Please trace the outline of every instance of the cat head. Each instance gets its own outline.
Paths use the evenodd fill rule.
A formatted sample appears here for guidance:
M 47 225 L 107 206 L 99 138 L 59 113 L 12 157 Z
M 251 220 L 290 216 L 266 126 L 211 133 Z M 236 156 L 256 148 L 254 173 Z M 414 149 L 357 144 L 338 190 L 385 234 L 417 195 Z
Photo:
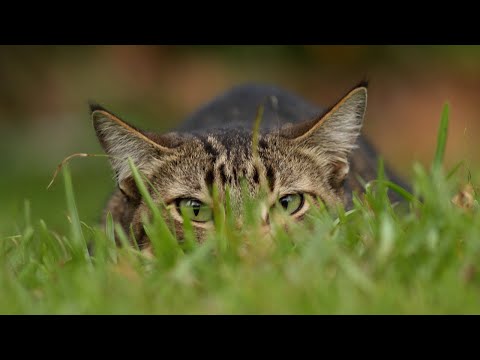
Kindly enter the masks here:
M 242 210 L 246 195 L 253 198 L 263 196 L 264 203 L 259 215 L 268 227 L 271 209 L 279 209 L 296 220 L 301 220 L 309 209 L 319 201 L 330 207 L 344 201 L 344 182 L 349 172 L 349 156 L 356 146 L 356 140 L 360 133 L 367 102 L 367 89 L 365 85 L 360 85 L 349 92 L 328 111 L 312 119 L 268 131 L 262 131 L 254 138 L 252 129 L 223 129 L 211 130 L 201 133 L 182 133 L 174 132 L 158 134 L 140 130 L 100 106 L 91 105 L 91 115 L 97 136 L 104 150 L 109 156 L 123 202 L 129 206 L 129 215 L 121 214 L 121 218 L 127 229 L 131 224 L 138 242 L 148 241 L 142 227 L 142 216 L 150 211 L 141 197 L 133 178 L 127 159 L 131 159 L 140 172 L 148 179 L 151 196 L 155 202 L 164 203 L 174 223 L 178 238 L 182 237 L 182 212 L 190 218 L 199 239 L 213 226 L 213 188 L 218 189 L 218 200 L 223 201 L 228 190 L 231 206 L 240 227 L 242 223 Z

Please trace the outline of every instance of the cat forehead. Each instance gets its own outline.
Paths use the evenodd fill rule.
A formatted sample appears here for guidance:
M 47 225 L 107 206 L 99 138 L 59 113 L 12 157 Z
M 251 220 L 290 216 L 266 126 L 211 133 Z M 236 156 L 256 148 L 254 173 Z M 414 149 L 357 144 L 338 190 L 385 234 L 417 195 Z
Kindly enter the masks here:
M 250 129 L 240 128 L 233 129 L 217 129 L 213 131 L 195 133 L 191 133 L 184 139 L 183 146 L 178 147 L 177 155 L 169 158 L 179 165 L 193 165 L 193 163 L 197 163 L 203 167 L 213 164 L 218 165 L 224 163 L 240 169 L 251 164 L 254 160 L 254 144 L 260 158 L 264 162 L 276 162 L 276 159 L 287 157 L 294 149 L 288 144 L 288 140 L 280 137 L 276 134 L 266 131 L 259 132 L 255 145 L 253 139 L 253 133 Z
M 195 134 L 195 139 L 192 150 L 195 151 L 201 151 L 205 153 L 210 157 L 215 159 L 221 157 L 244 159 L 244 160 L 250 158 L 252 154 L 252 147 L 253 143 L 252 138 L 252 132 L 246 129 L 218 129 L 220 130 L 211 131 L 204 133 Z M 185 149 L 189 149 L 188 143 Z
M 189 172 L 195 171 L 201 173 L 223 169 L 235 175 L 242 175 L 254 174 L 252 165 L 257 162 L 254 158 L 254 152 L 253 131 L 243 128 L 236 128 L 234 129 L 220 129 L 210 130 L 207 132 L 189 133 L 182 144 L 172 155 L 167 157 L 160 163 L 162 168 L 166 166 L 175 173 L 184 172 L 187 168 Z M 279 146 L 277 136 L 272 137 L 270 133 L 259 133 L 256 146 L 261 162 L 270 164 L 285 151 L 278 152 L 278 147 L 289 148 L 284 146 Z
M 245 180 L 251 194 L 255 194 L 264 180 L 269 187 L 270 191 L 277 193 L 305 189 L 313 193 L 323 186 L 323 169 L 320 163 L 289 140 L 284 138 L 277 133 L 267 132 L 259 133 L 258 142 L 258 158 L 254 158 L 252 130 L 241 129 L 222 129 L 202 133 L 190 134 L 185 138 L 182 146 L 158 163 L 157 167 L 153 172 L 153 183 L 161 189 L 161 193 L 168 199 L 189 196 L 197 197 L 201 199 L 208 198 L 209 186 L 215 183 L 222 189 L 228 185 L 238 201 L 241 179 Z

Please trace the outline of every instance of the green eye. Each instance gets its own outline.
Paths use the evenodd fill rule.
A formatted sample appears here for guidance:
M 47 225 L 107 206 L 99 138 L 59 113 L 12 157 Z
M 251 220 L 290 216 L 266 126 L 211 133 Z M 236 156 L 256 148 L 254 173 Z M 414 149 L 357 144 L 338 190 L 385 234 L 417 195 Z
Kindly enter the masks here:
M 212 209 L 203 203 L 198 200 L 194 199 L 178 199 L 177 202 L 177 208 L 179 212 L 185 214 L 190 220 L 198 222 L 206 222 L 211 220 L 213 216 Z
M 282 209 L 290 215 L 292 215 L 299 211 L 303 206 L 304 202 L 304 198 L 302 194 L 289 194 L 279 199 L 279 203 Z

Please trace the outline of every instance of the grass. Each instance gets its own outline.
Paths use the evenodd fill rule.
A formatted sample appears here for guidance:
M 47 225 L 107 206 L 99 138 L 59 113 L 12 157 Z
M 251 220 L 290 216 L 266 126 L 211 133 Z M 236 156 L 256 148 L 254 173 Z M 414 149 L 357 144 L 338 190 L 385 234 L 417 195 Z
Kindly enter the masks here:
M 442 169 L 448 126 L 448 107 L 445 107 L 439 130 L 437 150 L 430 168 L 415 164 L 412 194 L 385 179 L 381 165 L 377 181 L 367 185 L 365 195 L 356 195 L 353 209 L 347 212 L 340 208 L 332 212 L 321 209 L 314 210 L 302 226 L 292 225 L 288 233 L 273 222 L 271 242 L 259 235 L 255 201 L 246 204 L 246 225 L 243 232 L 235 231 L 229 212 L 225 217 L 219 206 L 214 208 L 216 232 L 200 245 L 193 240 L 192 224 L 185 222 L 186 241 L 179 244 L 161 216 L 158 207 L 148 197 L 147 186 L 136 169 L 132 168 L 137 183 L 153 213 L 153 221 L 146 225 L 156 256 L 151 259 L 134 246 L 128 246 L 127 235 L 109 218 L 104 229 L 95 224 L 85 224 L 77 210 L 74 188 L 68 165 L 63 168 L 63 175 L 69 232 L 61 233 L 51 230 L 43 220 L 33 219 L 27 202 L 19 232 L 3 238 L 0 243 L 0 314 L 208 314 L 212 313 L 257 314 L 423 314 L 480 313 L 480 218 L 478 196 L 460 175 L 460 166 L 450 169 Z M 387 191 L 395 191 L 406 199 L 403 207 L 392 206 L 387 197 Z M 124 245 L 118 248 L 114 243 L 115 231 Z M 88 256 L 87 244 L 93 245 L 94 255 Z

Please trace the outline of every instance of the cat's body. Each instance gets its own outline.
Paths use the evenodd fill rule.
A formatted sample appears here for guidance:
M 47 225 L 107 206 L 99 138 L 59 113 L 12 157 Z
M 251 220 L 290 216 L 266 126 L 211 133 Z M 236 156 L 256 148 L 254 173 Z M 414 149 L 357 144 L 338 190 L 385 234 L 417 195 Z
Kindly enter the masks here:
M 364 137 L 359 135 L 366 106 L 366 88 L 364 84 L 359 85 L 333 107 L 326 110 L 312 104 L 292 93 L 272 86 L 252 84 L 237 86 L 216 98 L 191 115 L 173 133 L 161 135 L 138 130 L 119 119 L 101 107 L 93 106 L 92 111 L 97 134 L 106 152 L 113 156 L 131 157 L 135 164 L 145 173 L 156 189 L 157 199 L 172 206 L 177 234 L 182 238 L 181 218 L 174 208 L 183 203 L 194 209 L 193 220 L 200 215 L 200 204 L 211 207 L 211 186 L 215 183 L 222 191 L 228 185 L 233 201 L 233 207 L 240 218 L 243 199 L 240 190 L 240 178 L 247 181 L 250 196 L 256 197 L 262 184 L 267 184 L 271 194 L 267 209 L 280 198 L 285 209 L 298 198 L 313 195 L 329 206 L 341 202 L 350 207 L 353 191 L 362 192 L 363 187 L 358 179 L 368 182 L 376 177 L 377 154 Z M 141 223 L 141 214 L 149 211 L 139 196 L 125 162 L 112 160 L 119 187 L 110 200 L 107 209 L 126 231 L 131 225 L 138 242 L 147 242 Z M 252 132 L 260 105 L 264 105 L 260 125 L 257 152 L 253 151 Z M 209 228 L 208 221 L 194 221 L 199 239 Z M 395 182 L 401 182 L 387 168 L 387 176 Z M 291 214 L 301 220 L 305 204 L 303 208 Z

